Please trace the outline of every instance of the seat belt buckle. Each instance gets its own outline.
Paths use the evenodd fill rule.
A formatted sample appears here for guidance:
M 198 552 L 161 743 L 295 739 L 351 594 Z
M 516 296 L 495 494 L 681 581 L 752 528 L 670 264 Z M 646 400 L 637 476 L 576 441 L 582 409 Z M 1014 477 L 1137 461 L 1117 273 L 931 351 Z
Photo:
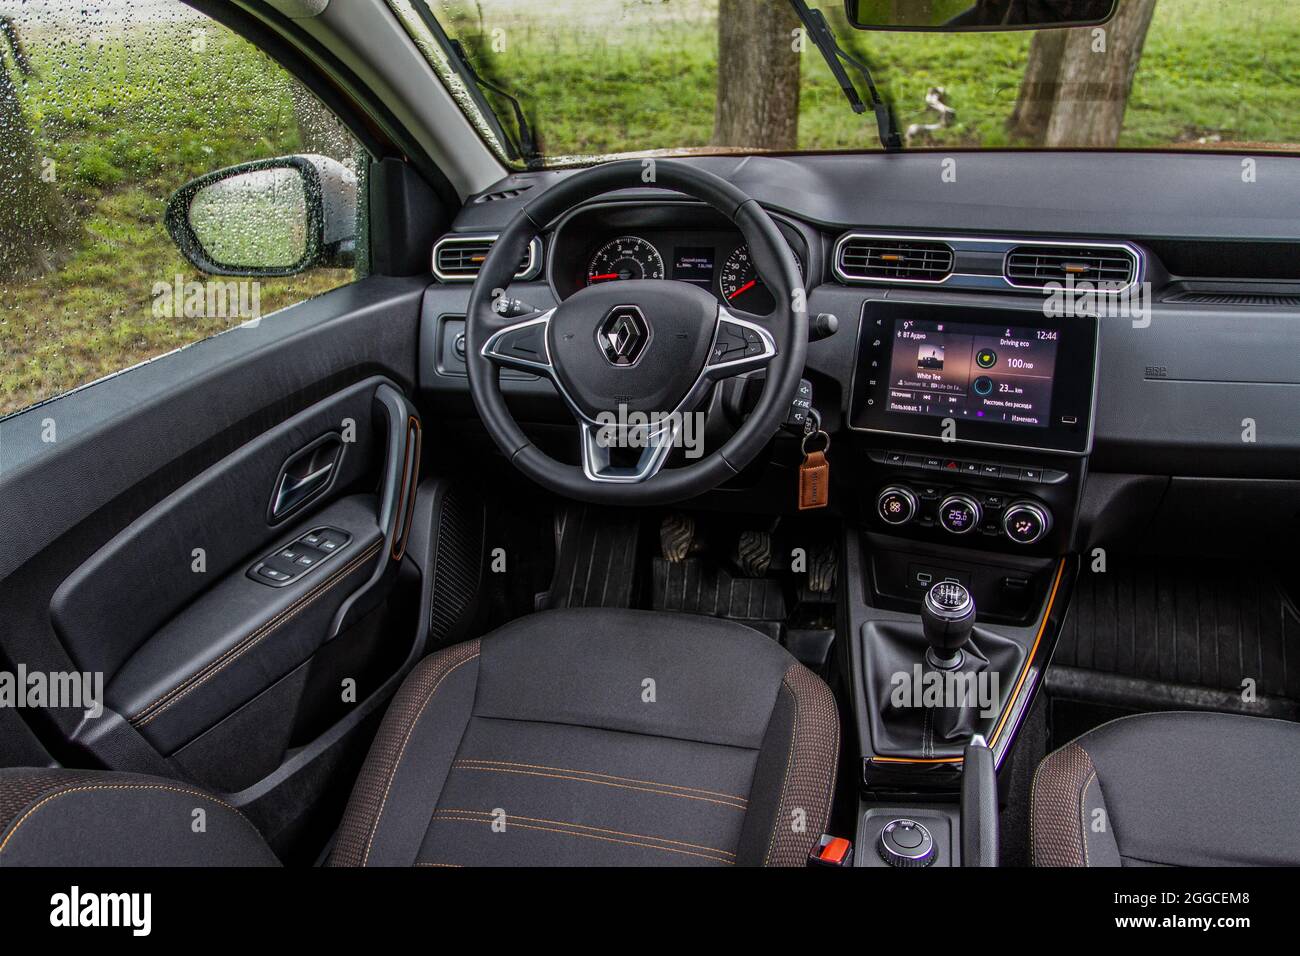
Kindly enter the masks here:
M 810 867 L 818 866 L 833 867 L 847 867 L 852 866 L 853 854 L 853 844 L 848 839 L 823 833 L 816 847 L 810 852 L 807 864 Z

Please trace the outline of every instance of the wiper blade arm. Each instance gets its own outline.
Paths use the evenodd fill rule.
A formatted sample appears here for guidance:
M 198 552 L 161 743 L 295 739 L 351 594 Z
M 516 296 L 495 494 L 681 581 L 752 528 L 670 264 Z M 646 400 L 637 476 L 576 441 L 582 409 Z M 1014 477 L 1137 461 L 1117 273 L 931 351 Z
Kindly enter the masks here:
M 460 40 L 449 38 L 449 43 L 470 79 L 480 87 L 495 93 L 511 105 L 515 120 L 519 141 L 516 149 L 524 160 L 530 162 L 540 158 L 533 132 L 526 118 L 519 100 L 507 90 L 481 76 L 474 67 Z
M 840 86 L 855 113 L 865 113 L 867 108 L 840 61 L 847 63 L 861 75 L 867 88 L 876 120 L 880 142 L 886 150 L 901 150 L 903 146 L 891 108 L 880 95 L 866 63 L 840 47 L 829 24 L 820 10 L 809 8 L 805 0 L 790 0 L 792 7 L 820 52 L 832 74 Z

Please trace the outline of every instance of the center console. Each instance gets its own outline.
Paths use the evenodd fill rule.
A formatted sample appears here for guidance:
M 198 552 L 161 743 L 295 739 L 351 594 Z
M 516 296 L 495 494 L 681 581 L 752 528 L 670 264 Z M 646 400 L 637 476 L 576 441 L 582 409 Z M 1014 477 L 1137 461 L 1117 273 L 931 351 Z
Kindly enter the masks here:
M 1032 701 L 1061 625 L 1077 565 L 1072 546 L 1092 432 L 1097 350 L 1097 319 L 1050 315 L 1040 299 L 989 306 L 988 301 L 918 293 L 904 301 L 888 298 L 864 303 L 847 414 L 859 482 L 845 539 L 846 644 L 861 748 L 863 801 L 859 836 L 889 844 L 881 859 L 900 866 L 897 843 L 917 840 L 916 823 L 942 850 L 967 823 L 952 804 L 963 783 L 963 763 L 973 740 L 985 747 L 993 782 Z

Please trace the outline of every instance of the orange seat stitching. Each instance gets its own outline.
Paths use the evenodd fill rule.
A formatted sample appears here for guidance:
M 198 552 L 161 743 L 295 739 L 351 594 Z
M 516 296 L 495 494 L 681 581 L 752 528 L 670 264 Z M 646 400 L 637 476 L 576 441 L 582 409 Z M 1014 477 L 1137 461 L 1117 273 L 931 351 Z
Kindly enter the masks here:
M 683 793 L 677 793 L 645 787 L 639 787 L 603 780 L 599 780 L 559 773 L 545 773 L 538 771 L 511 769 L 503 767 L 485 767 L 469 766 L 457 761 L 454 765 L 466 770 L 524 775 L 556 779 L 562 779 L 601 785 L 641 792 L 708 802 L 744 811 L 745 805 L 712 798 Z
M 733 852 L 683 841 L 643 834 L 632 833 L 615 829 L 566 821 L 557 821 L 545 818 L 535 818 L 523 815 L 507 813 L 505 817 L 507 827 L 513 820 L 521 820 L 613 834 L 647 840 L 671 843 L 735 857 Z M 482 815 L 491 820 L 496 818 L 492 812 L 458 808 L 448 808 L 434 811 L 434 816 L 446 813 Z
M 747 798 L 722 792 L 670 784 L 597 772 L 524 763 L 473 758 L 460 758 L 456 763 L 478 763 L 563 772 L 591 776 L 602 777 L 615 780 L 644 784 L 671 789 L 689 791 L 747 803 Z
M 401 747 L 390 771 L 380 806 L 374 818 L 367 841 L 366 850 L 362 860 L 362 867 L 366 866 L 376 832 L 394 779 L 410 739 L 426 708 L 445 679 L 459 667 L 478 658 L 480 654 L 477 652 L 470 657 L 456 663 L 439 677 L 408 727 Z
M 22 825 L 34 814 L 55 799 L 76 793 L 104 790 L 145 790 L 149 789 L 173 792 L 197 797 L 212 802 L 233 813 L 256 833 L 259 841 L 263 841 L 261 834 L 246 817 L 234 807 L 214 796 L 200 791 L 157 784 L 102 784 L 98 785 L 85 785 L 66 789 L 47 795 L 25 813 L 12 827 L 0 846 L 0 854 Z
M 698 857 L 732 866 L 732 861 L 703 853 L 629 840 L 625 840 L 555 828 L 519 823 L 513 823 L 513 828 L 555 833 L 619 844 L 636 846 Z M 439 818 L 450 821 L 488 824 L 490 821 L 472 817 L 443 816 Z

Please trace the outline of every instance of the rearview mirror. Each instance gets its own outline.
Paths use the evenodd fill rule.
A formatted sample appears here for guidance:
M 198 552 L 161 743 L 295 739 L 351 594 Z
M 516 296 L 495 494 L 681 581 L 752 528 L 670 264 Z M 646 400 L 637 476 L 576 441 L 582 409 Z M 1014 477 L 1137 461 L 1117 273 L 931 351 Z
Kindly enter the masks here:
M 335 160 L 320 155 L 301 155 L 258 161 L 223 169 L 191 181 L 169 199 L 165 220 L 169 234 L 185 257 L 204 273 L 215 275 L 270 277 L 293 275 L 313 267 L 352 267 L 355 253 L 357 184 L 355 172 Z
M 1118 0 L 845 0 L 846 19 L 854 28 L 862 30 L 891 30 L 937 32 L 958 32 L 1049 29 L 1100 24 L 1109 20 L 1115 12 Z

